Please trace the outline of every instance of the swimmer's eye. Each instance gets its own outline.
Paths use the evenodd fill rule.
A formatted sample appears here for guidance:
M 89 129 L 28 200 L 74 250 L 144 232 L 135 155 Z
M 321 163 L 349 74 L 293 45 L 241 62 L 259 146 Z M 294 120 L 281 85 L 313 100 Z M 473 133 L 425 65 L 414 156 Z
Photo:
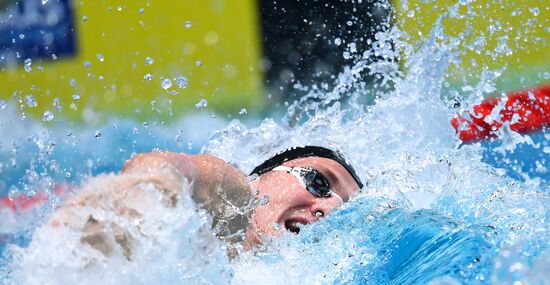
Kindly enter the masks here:
M 330 185 L 327 178 L 322 174 L 318 171 L 313 169 L 306 169 L 303 174 L 303 177 L 305 181 L 307 191 L 316 197 L 324 198 L 327 197 L 331 197 Z
M 295 176 L 305 188 L 309 193 L 316 197 L 323 198 L 331 197 L 332 193 L 330 189 L 330 185 L 327 178 L 323 174 L 317 170 L 311 168 L 299 167 L 293 167 L 279 166 L 273 169 L 275 171 L 284 171 Z

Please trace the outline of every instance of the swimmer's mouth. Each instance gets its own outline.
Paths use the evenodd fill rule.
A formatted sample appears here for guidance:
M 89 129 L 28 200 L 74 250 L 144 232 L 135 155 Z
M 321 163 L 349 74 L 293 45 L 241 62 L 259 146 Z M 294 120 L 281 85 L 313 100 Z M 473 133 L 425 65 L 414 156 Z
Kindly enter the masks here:
M 286 223 L 285 221 L 285 226 L 286 230 L 287 230 L 295 234 L 299 234 L 300 230 L 300 227 L 299 227 L 297 222 L 293 222 L 287 221 Z
M 303 219 L 298 217 L 295 218 L 292 218 L 285 221 L 284 225 L 286 230 L 291 232 L 295 234 L 299 234 L 300 230 L 300 226 L 301 227 L 313 221 L 308 221 L 307 219 Z

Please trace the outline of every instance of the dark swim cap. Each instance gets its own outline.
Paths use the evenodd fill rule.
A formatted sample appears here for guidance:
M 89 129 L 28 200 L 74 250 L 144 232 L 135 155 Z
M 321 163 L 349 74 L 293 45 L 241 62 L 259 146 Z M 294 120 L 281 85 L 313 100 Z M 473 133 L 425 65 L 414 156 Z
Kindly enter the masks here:
M 311 157 L 315 156 L 334 160 L 344 167 L 352 177 L 360 188 L 364 187 L 354 169 L 350 164 L 346 162 L 342 155 L 338 152 L 323 147 L 315 146 L 305 146 L 303 147 L 294 147 L 281 151 L 255 168 L 250 175 L 261 175 L 272 170 L 276 167 L 283 164 L 284 162 L 300 158 Z

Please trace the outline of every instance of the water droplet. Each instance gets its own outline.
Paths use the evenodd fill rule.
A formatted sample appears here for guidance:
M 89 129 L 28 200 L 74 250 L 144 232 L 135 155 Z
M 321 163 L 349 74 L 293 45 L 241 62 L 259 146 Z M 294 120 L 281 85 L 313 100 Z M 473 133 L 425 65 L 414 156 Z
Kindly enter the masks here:
M 529 8 L 529 10 L 534 16 L 538 16 L 540 12 L 538 7 L 532 7 L 534 8 Z
M 4 100 L 0 100 L 0 110 L 6 109 L 7 108 L 7 104 Z
M 166 78 L 164 79 L 163 79 L 161 83 L 161 87 L 166 90 L 172 87 L 172 81 L 170 79 Z
M 23 34 L 19 34 L 19 38 L 21 39 L 25 39 L 25 35 Z
M 202 61 L 201 60 L 197 60 L 195 63 L 196 66 L 199 67 L 202 65 Z
M 143 14 L 144 12 L 144 8 L 140 8 L 138 11 L 139 14 Z
M 101 53 L 97 53 L 96 56 L 99 61 L 102 62 L 104 61 L 104 57 Z
M 24 69 L 26 72 L 30 72 L 32 69 L 32 60 L 29 58 L 28 58 L 24 60 Z
M 415 13 L 414 10 L 410 10 L 407 12 L 407 16 L 411 18 L 414 17 Z
M 117 11 L 122 11 L 123 9 L 123 7 L 122 6 L 118 6 L 117 9 Z
M 57 111 L 61 111 L 62 109 L 62 108 L 59 98 L 55 97 L 57 98 L 54 98 L 53 105 L 56 109 Z
M 205 108 L 206 108 L 208 103 L 206 99 L 202 99 L 195 105 L 195 109 L 200 110 L 204 109 Z
M 188 79 L 186 77 L 182 76 L 181 76 L 176 79 L 176 83 L 179 88 L 182 89 L 186 88 L 188 85 Z
M 53 60 L 57 60 L 57 55 L 55 54 L 53 54 L 51 55 Z
M 85 69 L 86 68 L 90 68 L 91 66 L 91 62 L 89 61 L 85 61 L 84 64 Z
M 74 94 L 73 93 L 72 98 L 74 101 L 79 101 L 80 100 L 80 96 L 78 94 Z
M 70 172 L 66 172 L 65 175 L 68 179 L 69 178 L 71 177 L 71 173 Z
M 243 116 L 247 115 L 247 110 L 244 108 L 243 108 L 239 111 L 239 115 Z
M 145 75 L 144 76 L 144 80 L 148 81 L 152 80 L 153 76 L 151 74 L 147 74 Z
M 353 22 L 352 21 L 348 21 L 345 23 L 349 26 L 352 26 L 353 24 Z
M 76 85 L 76 81 L 73 77 L 71 80 L 70 78 L 70 84 L 71 86 L 75 86 Z
M 97 138 L 100 138 L 102 135 L 100 131 L 98 131 L 100 130 L 96 131 L 94 136 Z
M 46 111 L 43 113 L 42 120 L 48 122 L 53 120 L 54 118 L 54 117 L 53 113 L 49 111 Z
M 263 197 L 258 201 L 259 205 L 267 205 L 269 203 L 270 199 L 269 195 L 263 195 Z
M 344 51 L 346 52 L 343 52 L 343 58 L 347 60 L 348 59 L 352 58 L 351 57 L 350 53 L 348 51 Z
M 154 59 L 150 57 L 146 57 L 145 61 L 147 65 L 152 65 L 154 63 Z
M 342 43 L 342 40 L 339 38 L 335 38 L 334 41 L 335 45 L 338 46 Z
M 357 52 L 357 48 L 356 43 L 353 42 L 349 44 L 349 50 L 351 53 L 355 53 Z
M 82 19 L 83 22 L 85 22 L 89 19 L 88 18 L 87 16 L 83 16 Z
M 69 137 L 73 135 L 72 134 L 71 130 L 67 130 L 66 135 L 67 136 Z
M 34 96 L 32 95 L 28 95 L 26 96 L 25 97 L 25 103 L 30 107 L 36 107 L 37 105 L 37 103 Z
M 185 24 L 186 29 L 187 28 L 191 28 L 192 26 L 192 22 L 190 21 L 186 21 Z

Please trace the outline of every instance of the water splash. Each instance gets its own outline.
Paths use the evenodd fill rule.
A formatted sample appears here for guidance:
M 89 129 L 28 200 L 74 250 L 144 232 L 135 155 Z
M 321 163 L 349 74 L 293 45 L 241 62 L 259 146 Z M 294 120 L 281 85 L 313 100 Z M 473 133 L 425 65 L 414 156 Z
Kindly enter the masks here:
M 357 62 L 338 75 L 331 90 L 307 87 L 308 94 L 291 105 L 283 120 L 265 119 L 259 126 L 251 128 L 236 120 L 214 135 L 202 150 L 222 158 L 247 173 L 254 167 L 281 149 L 301 145 L 321 145 L 341 151 L 355 168 L 367 185 L 352 201 L 320 222 L 306 227 L 296 236 L 288 234 L 255 251 L 243 252 L 232 262 L 226 257 L 222 244 L 198 234 L 197 228 L 207 225 L 204 215 L 196 213 L 195 206 L 184 201 L 173 213 L 155 208 L 148 213 L 168 227 L 150 233 L 161 245 L 154 247 L 144 238 L 144 252 L 133 264 L 122 259 L 104 260 L 107 270 L 94 267 L 83 279 L 71 266 L 81 266 L 67 251 L 66 240 L 88 256 L 98 258 L 90 249 L 82 249 L 77 237 L 68 232 L 38 230 L 32 245 L 26 248 L 14 246 L 10 249 L 16 262 L 0 266 L 0 273 L 8 280 L 49 280 L 53 283 L 95 281 L 105 283 L 153 283 L 196 282 L 226 284 L 297 284 L 396 283 L 412 280 L 419 283 L 507 283 L 546 280 L 547 275 L 550 202 L 546 188 L 516 180 L 483 161 L 485 150 L 481 145 L 460 146 L 449 123 L 455 112 L 445 98 L 447 74 L 463 48 L 462 36 L 448 37 L 441 23 L 448 17 L 464 17 L 458 6 L 470 7 L 470 1 L 460 1 L 440 18 L 431 34 L 419 45 L 408 43 L 402 31 L 389 25 L 376 35 L 373 49 L 360 54 L 350 45 L 347 57 L 357 54 Z M 130 156 L 140 151 L 135 147 L 137 141 L 169 139 L 179 145 L 186 141 L 199 141 L 182 137 L 185 132 L 166 127 L 153 132 L 142 127 L 126 137 L 132 147 L 121 150 Z M 481 73 L 479 84 L 460 87 L 469 94 L 460 102 L 464 109 L 477 103 L 483 95 L 495 91 L 493 81 L 501 71 L 489 71 Z M 38 164 L 48 161 L 48 137 L 58 135 L 47 132 L 33 141 L 44 156 L 34 161 Z M 522 143 L 529 143 L 529 136 L 518 139 L 511 133 L 513 139 L 501 145 L 503 154 Z M 362 76 L 366 73 L 376 78 L 373 90 L 366 88 Z M 188 265 L 196 263 L 197 257 L 208 270 L 191 271 Z M 497 53 L 508 55 L 507 43 L 503 40 Z M 85 164 L 91 170 L 102 161 L 89 159 Z M 73 153 L 86 148 L 72 146 L 61 152 Z M 100 138 L 109 144 L 114 136 L 104 132 Z M 134 130 L 135 126 L 117 124 L 117 129 Z M 405 70 L 398 63 L 403 52 L 406 56 Z M 205 245 L 212 249 L 213 255 L 201 255 Z M 181 126 L 196 125 L 196 119 L 188 119 Z M 114 156 L 115 148 L 104 150 L 105 156 Z M 34 182 L 41 181 L 32 172 L 27 177 Z M 204 109 L 208 103 L 204 99 L 195 106 Z M 49 256 L 53 262 L 41 261 L 41 256 Z M 45 172 L 41 177 L 52 177 L 51 172 Z M 12 218 L 0 219 L 7 224 Z M 52 240 L 50 235 L 63 237 Z M 61 136 L 68 137 L 64 128 Z M 83 138 L 72 133 L 69 137 Z M 220 270 L 223 278 L 217 280 Z M 95 153 L 92 157 L 104 157 Z

